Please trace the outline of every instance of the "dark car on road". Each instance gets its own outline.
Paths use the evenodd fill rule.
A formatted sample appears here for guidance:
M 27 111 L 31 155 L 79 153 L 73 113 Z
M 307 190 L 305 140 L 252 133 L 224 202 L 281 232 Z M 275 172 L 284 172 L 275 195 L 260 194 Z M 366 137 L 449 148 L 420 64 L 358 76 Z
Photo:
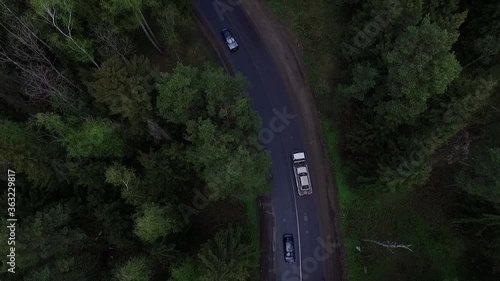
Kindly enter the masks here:
M 295 262 L 294 242 L 294 240 L 292 234 L 285 234 L 284 233 L 283 238 L 284 258 L 286 263 L 290 264 Z
M 222 36 L 224 41 L 225 41 L 226 46 L 228 47 L 230 51 L 234 51 L 238 50 L 239 46 L 234 37 L 229 30 L 229 29 L 226 28 L 221 31 Z

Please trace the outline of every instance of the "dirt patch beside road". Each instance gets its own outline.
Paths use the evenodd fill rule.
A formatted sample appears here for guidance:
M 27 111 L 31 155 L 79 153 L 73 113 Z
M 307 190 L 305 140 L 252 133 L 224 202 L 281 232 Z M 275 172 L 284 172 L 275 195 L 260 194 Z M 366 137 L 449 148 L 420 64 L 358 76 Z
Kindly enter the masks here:
M 274 268 L 274 247 L 273 243 L 274 231 L 274 218 L 271 201 L 268 196 L 260 196 L 259 199 L 259 215 L 260 231 L 261 253 L 260 268 L 261 272 L 261 281 L 276 281 L 276 276 Z
M 241 1 L 242 8 L 247 13 L 259 32 L 276 62 L 294 102 L 302 117 L 304 132 L 307 141 L 310 145 L 308 152 L 308 163 L 312 167 L 317 201 L 322 230 L 325 239 L 332 237 L 337 245 L 336 252 L 325 261 L 326 280 L 330 281 L 345 280 L 345 269 L 346 261 L 340 228 L 340 210 L 338 200 L 338 192 L 332 175 L 332 171 L 317 109 L 313 95 L 309 86 L 303 75 L 302 67 L 300 63 L 298 45 L 286 28 L 276 20 L 262 0 Z

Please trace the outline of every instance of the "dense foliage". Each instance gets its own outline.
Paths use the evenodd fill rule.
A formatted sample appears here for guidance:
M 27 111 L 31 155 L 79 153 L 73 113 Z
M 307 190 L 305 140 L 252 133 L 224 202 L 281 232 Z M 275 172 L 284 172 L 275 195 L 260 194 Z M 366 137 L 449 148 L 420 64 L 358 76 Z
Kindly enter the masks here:
M 247 233 L 256 232 L 254 219 L 246 216 L 257 210 L 244 210 L 248 206 L 254 206 L 257 195 L 267 191 L 270 160 L 268 153 L 257 150 L 257 133 L 262 123 L 252 110 L 245 92 L 248 85 L 243 78 L 230 76 L 209 62 L 190 11 L 191 1 L 40 0 L 20 1 L 0 1 L 0 37 L 7 39 L 0 42 L 0 105 L 0 168 L 4 171 L 0 179 L 6 187 L 6 170 L 16 171 L 16 274 L 0 275 L 1 280 L 45 280 L 50 281 L 97 280 L 229 280 L 251 280 L 257 272 L 258 250 Z M 1 243 L 0 252 L 5 257 L 9 251 L 7 243 Z M 0 234 L 5 242 L 7 233 L 4 226 Z M 1 202 L 7 202 L 6 192 L 1 193 Z M 2 258 L 2 273 L 9 267 Z M 2 225 L 8 225 L 2 216 Z
M 340 127 L 343 131 L 344 156 L 351 168 L 351 186 L 358 196 L 346 210 L 349 240 L 365 249 L 353 261 L 372 269 L 365 277 L 372 280 L 497 280 L 500 276 L 499 202 L 500 182 L 498 176 L 500 169 L 498 156 L 500 124 L 498 105 L 499 98 L 500 52 L 498 45 L 500 4 L 496 1 L 424 0 L 385 1 L 371 0 L 349 6 L 354 14 L 348 23 L 341 47 L 346 68 L 342 84 L 336 88 L 339 95 L 346 97 L 344 114 L 351 116 Z M 390 257 L 386 249 L 357 240 L 365 238 L 394 241 L 413 245 L 414 253 L 404 253 L 404 249 L 399 250 L 397 257 Z M 377 206 L 365 207 L 376 202 L 382 202 Z M 364 280 L 361 273 L 353 277 Z M 413 269 L 404 269 L 409 263 Z M 380 221 L 362 225 L 369 221 Z

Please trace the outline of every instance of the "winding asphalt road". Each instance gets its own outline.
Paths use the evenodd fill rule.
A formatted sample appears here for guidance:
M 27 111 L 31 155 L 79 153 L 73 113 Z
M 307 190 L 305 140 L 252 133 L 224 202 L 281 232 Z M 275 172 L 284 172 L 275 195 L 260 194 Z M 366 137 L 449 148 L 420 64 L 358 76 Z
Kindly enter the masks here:
M 260 138 L 265 145 L 265 149 L 271 152 L 273 177 L 272 181 L 273 189 L 271 197 L 274 216 L 274 260 L 276 280 L 283 281 L 295 281 L 302 280 L 321 281 L 326 280 L 324 267 L 320 258 L 328 254 L 318 241 L 322 236 L 314 198 L 314 167 L 310 166 L 313 195 L 309 196 L 298 196 L 293 174 L 291 157 L 293 152 L 300 151 L 305 151 L 307 156 L 308 148 L 301 137 L 300 116 L 295 115 L 296 111 L 277 67 L 266 46 L 260 37 L 252 22 L 238 4 L 240 0 L 194 0 L 197 9 L 202 17 L 202 21 L 220 39 L 224 63 L 231 69 L 244 75 L 251 84 L 249 91 L 253 109 L 258 112 L 263 122 L 263 127 Z M 292 233 L 295 239 L 295 248 L 296 260 L 295 264 L 285 264 L 284 259 L 282 238 L 284 233 Z M 240 46 L 237 52 L 232 53 L 226 48 L 222 47 L 222 37 L 219 32 L 226 27 L 230 29 Z

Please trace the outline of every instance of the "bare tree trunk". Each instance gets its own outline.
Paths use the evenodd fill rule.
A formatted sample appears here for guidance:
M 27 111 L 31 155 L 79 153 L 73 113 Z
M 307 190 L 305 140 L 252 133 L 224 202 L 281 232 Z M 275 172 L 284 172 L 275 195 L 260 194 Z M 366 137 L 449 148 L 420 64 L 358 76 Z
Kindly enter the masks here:
M 103 58 L 109 58 L 119 54 L 123 61 L 126 61 L 126 56 L 133 52 L 135 48 L 134 42 L 128 37 L 122 34 L 116 32 L 108 25 L 103 24 L 93 28 L 93 33 L 96 38 L 96 41 L 98 44 L 97 50 Z
M 412 251 L 410 247 L 412 246 L 411 244 L 407 245 L 403 244 L 398 244 L 395 242 L 385 241 L 387 242 L 382 242 L 370 239 L 362 239 L 362 241 L 373 243 L 377 245 L 381 246 L 388 249 L 392 252 L 394 252 L 391 250 L 398 248 L 406 249 L 407 250 Z
M 154 34 L 150 28 L 140 8 L 137 8 L 132 5 L 130 1 L 127 0 L 123 0 L 128 3 L 131 10 L 135 11 L 135 14 L 139 23 L 140 23 L 141 27 L 151 43 L 160 54 L 164 53 L 163 52 L 160 47 L 160 45 Z
M 143 11 L 139 11 L 139 15 L 140 13 L 142 23 L 144 24 L 150 35 L 153 39 L 157 45 L 158 46 L 162 45 L 160 43 L 153 32 L 149 26 L 148 22 L 147 21 L 142 12 Z
M 154 37 L 154 35 L 151 31 L 141 11 L 137 11 L 136 15 L 138 20 L 140 23 L 141 27 L 149 40 L 151 43 L 160 54 L 164 53 L 163 52 L 157 43 L 156 38 L 152 38 Z
M 70 9 L 69 11 L 67 23 L 65 27 L 67 31 L 64 31 L 59 25 L 56 14 L 56 10 L 50 7 L 44 6 L 45 14 L 39 13 L 37 12 L 40 17 L 48 24 L 53 26 L 61 35 L 67 39 L 73 44 L 77 51 L 82 53 L 98 68 L 101 66 L 97 63 L 92 55 L 82 46 L 75 40 L 72 34 L 73 29 L 72 24 L 72 12 Z
M 148 38 L 151 43 L 160 54 L 163 53 L 159 46 L 156 44 L 150 35 L 143 23 L 141 23 L 141 26 L 144 32 Z
M 13 21 L 10 22 L 8 26 L 1 22 L 0 24 L 7 32 L 13 38 L 34 53 L 52 68 L 58 75 L 62 79 L 76 90 L 80 91 L 80 88 L 75 83 L 60 72 L 53 64 L 51 60 L 47 57 L 43 47 L 47 48 L 49 50 L 53 49 L 39 37 L 31 23 L 24 17 L 19 17 L 1 0 L 0 1 L 2 7 L 3 13 L 10 17 Z M 16 48 L 16 53 L 21 53 L 25 50 L 20 50 Z M 43 48 L 39 46 L 38 43 L 42 44 Z M 30 57 L 30 62 L 35 58 Z
M 463 69 L 465 69 L 469 67 L 471 65 L 484 58 L 486 55 L 483 55 L 481 56 L 476 59 L 475 59 L 464 66 Z
M 481 224 L 487 226 L 496 226 L 500 225 L 500 215 L 492 214 L 483 214 L 483 216 L 479 218 L 475 218 L 459 219 L 454 221 L 454 223 L 466 224 L 467 223 L 476 223 Z
M 7 32 L 7 40 L 3 41 L 4 45 L 0 44 L 0 61 L 14 65 L 20 73 L 19 76 L 23 81 L 22 86 L 24 90 L 24 94 L 31 100 L 51 103 L 51 98 L 55 97 L 64 102 L 66 106 L 73 108 L 70 87 L 71 85 L 77 91 L 81 90 L 72 83 L 68 83 L 69 79 L 56 68 L 48 57 L 43 47 L 40 46 L 39 40 L 28 27 L 27 22 L 23 22 L 21 18 L 13 17 L 9 25 L 0 22 L 0 24 Z
M 159 123 L 152 119 L 148 119 L 147 122 L 148 127 L 150 135 L 158 142 L 162 140 L 162 139 L 168 141 L 172 141 L 172 138 L 168 132 L 158 124 Z

